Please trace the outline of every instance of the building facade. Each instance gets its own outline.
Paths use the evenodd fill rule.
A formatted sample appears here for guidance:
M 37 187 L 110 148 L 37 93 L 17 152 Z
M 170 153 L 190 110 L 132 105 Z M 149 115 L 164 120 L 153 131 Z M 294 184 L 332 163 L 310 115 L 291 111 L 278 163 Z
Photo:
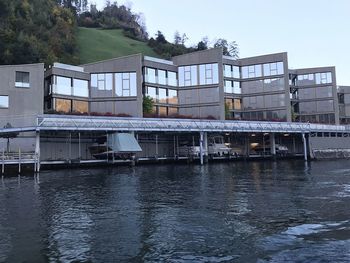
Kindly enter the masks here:
M 137 54 L 78 66 L 74 66 L 55 63 L 44 71 L 44 64 L 38 64 L 7 66 L 0 66 L 1 89 L 0 100 L 0 115 L 3 127 L 11 116 L 11 125 L 25 125 L 15 121 L 17 116 L 33 115 L 24 121 L 33 121 L 36 114 L 53 113 L 145 117 L 163 117 L 271 121 L 288 121 L 333 124 L 348 123 L 350 119 L 350 88 L 342 86 L 337 91 L 335 68 L 329 67 L 289 70 L 288 65 L 288 57 L 286 52 L 238 59 L 222 55 L 222 49 L 216 48 L 173 57 L 170 61 Z M 147 95 L 153 100 L 153 113 L 143 113 L 143 99 Z

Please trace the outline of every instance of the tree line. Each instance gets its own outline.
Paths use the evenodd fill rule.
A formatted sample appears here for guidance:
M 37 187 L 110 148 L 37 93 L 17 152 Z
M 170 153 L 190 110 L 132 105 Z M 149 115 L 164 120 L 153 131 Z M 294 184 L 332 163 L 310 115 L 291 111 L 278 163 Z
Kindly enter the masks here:
M 102 10 L 98 10 L 95 5 L 88 6 L 88 0 L 0 0 L 0 64 L 18 64 L 43 62 L 47 64 L 57 61 L 64 63 L 79 64 L 78 50 L 76 36 L 78 26 L 106 29 L 122 29 L 125 36 L 145 42 L 161 57 L 166 58 L 199 50 L 204 50 L 210 48 L 208 38 L 204 37 L 198 44 L 190 47 L 186 46 L 188 39 L 187 35 L 175 32 L 173 42 L 168 41 L 160 31 L 153 37 L 149 38 L 146 28 L 145 18 L 142 13 L 137 14 L 131 11 L 131 7 L 108 1 Z M 238 57 L 238 45 L 234 42 L 229 42 L 223 38 L 214 41 L 213 47 L 222 47 L 224 55 Z

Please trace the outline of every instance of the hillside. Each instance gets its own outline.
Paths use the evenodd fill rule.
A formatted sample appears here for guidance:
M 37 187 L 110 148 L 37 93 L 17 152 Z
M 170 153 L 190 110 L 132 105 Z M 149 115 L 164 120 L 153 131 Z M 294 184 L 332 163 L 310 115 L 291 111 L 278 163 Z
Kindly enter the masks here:
M 133 54 L 140 53 L 151 56 L 159 57 L 146 43 L 129 38 L 123 35 L 122 29 L 115 29 L 107 30 L 91 28 L 87 28 L 79 27 L 77 34 L 77 44 L 79 49 L 79 53 L 80 63 L 83 64 L 101 60 Z

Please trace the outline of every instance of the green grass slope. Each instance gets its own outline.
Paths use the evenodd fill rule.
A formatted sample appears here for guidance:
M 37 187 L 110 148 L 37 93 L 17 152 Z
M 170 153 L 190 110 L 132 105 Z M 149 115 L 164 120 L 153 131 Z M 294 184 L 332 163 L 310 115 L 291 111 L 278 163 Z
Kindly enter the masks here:
M 146 43 L 129 38 L 123 35 L 123 31 L 118 29 L 106 30 L 102 29 L 86 28 L 82 27 L 78 28 L 77 39 L 78 44 L 79 52 L 80 63 L 83 64 L 123 56 L 139 53 L 150 56 L 159 57 Z

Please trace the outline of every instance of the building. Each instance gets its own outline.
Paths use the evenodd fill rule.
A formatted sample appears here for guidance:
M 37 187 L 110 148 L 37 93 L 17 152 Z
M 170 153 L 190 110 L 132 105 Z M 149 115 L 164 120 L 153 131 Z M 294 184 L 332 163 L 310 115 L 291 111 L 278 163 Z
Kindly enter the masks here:
M 7 118 L 11 116 L 11 125 L 20 126 L 27 125 L 14 119 L 28 115 L 33 116 L 44 113 L 59 113 L 113 116 L 189 118 L 271 121 L 288 121 L 333 124 L 345 123 L 350 116 L 350 110 L 346 110 L 348 89 L 342 86 L 337 93 L 335 67 L 327 67 L 289 70 L 287 53 L 279 53 L 247 58 L 235 59 L 222 55 L 221 48 L 216 48 L 173 57 L 171 61 L 145 56 L 138 54 L 106 60 L 78 66 L 55 63 L 44 72 L 44 64 L 0 66 L 1 87 L 0 102 L 0 116 Z M 153 101 L 153 113 L 143 113 L 143 96 L 150 96 Z M 33 122 L 34 118 L 25 118 L 24 122 Z M 2 127 L 8 122 L 2 121 Z

